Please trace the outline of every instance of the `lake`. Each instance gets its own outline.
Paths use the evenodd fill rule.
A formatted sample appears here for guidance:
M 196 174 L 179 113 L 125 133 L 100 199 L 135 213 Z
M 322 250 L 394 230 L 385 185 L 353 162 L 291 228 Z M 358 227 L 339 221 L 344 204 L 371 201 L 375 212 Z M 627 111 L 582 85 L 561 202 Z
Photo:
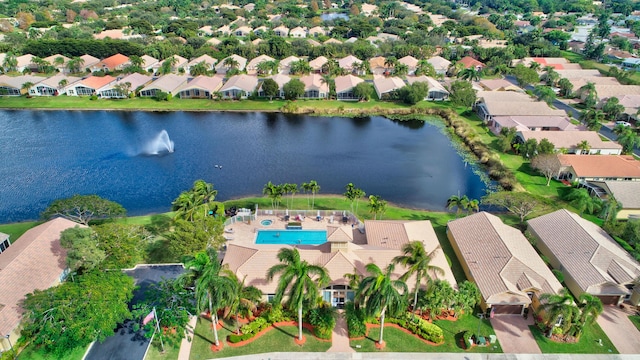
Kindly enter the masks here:
M 0 111 L 0 223 L 37 219 L 52 200 L 79 194 L 96 194 L 120 203 L 133 215 L 168 211 L 180 192 L 189 188 L 197 178 L 214 184 L 220 200 L 260 194 L 265 183 L 301 183 L 316 180 L 321 187 L 320 194 L 342 194 L 347 183 L 352 182 L 368 194 L 378 195 L 388 201 L 409 207 L 443 210 L 448 197 L 454 194 L 465 194 L 472 198 L 480 198 L 485 192 L 485 186 L 472 167 L 462 160 L 446 135 L 435 125 L 416 121 L 395 122 L 382 117 L 353 118 L 300 116 L 274 113 L 65 111 Z M 161 136 L 164 129 L 176 150 L 169 154 Z
M 324 13 L 320 15 L 321 20 L 325 21 L 342 20 L 348 21 L 350 17 L 346 14 L 342 13 L 337 13 L 333 12 L 331 13 Z

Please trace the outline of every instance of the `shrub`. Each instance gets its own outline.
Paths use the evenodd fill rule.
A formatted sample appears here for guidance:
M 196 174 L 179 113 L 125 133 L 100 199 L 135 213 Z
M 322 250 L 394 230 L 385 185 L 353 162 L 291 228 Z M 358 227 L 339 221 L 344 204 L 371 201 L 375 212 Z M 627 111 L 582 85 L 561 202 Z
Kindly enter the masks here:
M 348 330 L 349 337 L 360 337 L 365 336 L 367 331 L 365 323 L 365 318 L 364 313 L 362 309 L 356 309 L 353 302 L 348 302 L 345 307 L 346 311 L 346 318 Z
M 335 311 L 332 307 L 328 306 L 323 306 L 317 308 L 311 309 L 308 316 L 309 323 L 314 326 L 314 332 L 317 337 L 323 339 L 330 339 L 331 335 L 336 323 L 336 315 Z
M 89 99 L 93 101 L 93 100 L 97 100 L 98 98 L 99 97 L 95 94 L 92 94 Z
M 470 331 L 467 330 L 462 333 L 462 337 L 464 341 L 465 348 L 467 349 L 471 348 L 471 344 L 472 345 L 470 340 L 472 335 Z
M 261 318 L 263 318 L 270 324 L 272 324 L 278 322 L 286 321 L 290 320 L 290 318 L 286 316 L 283 310 L 281 305 L 277 304 L 265 311 L 261 314 Z
M 410 331 L 428 341 L 435 343 L 441 343 L 444 339 L 444 335 L 442 329 L 435 325 L 423 319 L 414 316 L 410 313 L 405 313 L 399 318 L 389 318 L 389 323 L 394 323 Z
M 265 318 L 260 317 L 249 323 L 242 326 L 241 329 L 242 335 L 233 334 L 229 335 L 228 339 L 230 343 L 235 343 L 247 340 L 251 338 L 261 331 L 271 325 L 269 324 Z

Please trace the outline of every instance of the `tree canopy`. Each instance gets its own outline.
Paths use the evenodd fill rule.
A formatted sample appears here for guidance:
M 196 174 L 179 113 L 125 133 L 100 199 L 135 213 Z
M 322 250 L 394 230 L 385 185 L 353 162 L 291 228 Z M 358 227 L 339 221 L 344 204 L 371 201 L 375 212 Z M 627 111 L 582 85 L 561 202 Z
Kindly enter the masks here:
M 42 213 L 42 217 L 46 219 L 52 218 L 56 216 L 61 216 L 70 220 L 81 224 L 88 225 L 91 220 L 96 219 L 107 219 L 126 215 L 126 210 L 118 203 L 102 198 L 97 195 L 75 195 L 70 198 L 59 199 L 52 202 L 46 210 Z

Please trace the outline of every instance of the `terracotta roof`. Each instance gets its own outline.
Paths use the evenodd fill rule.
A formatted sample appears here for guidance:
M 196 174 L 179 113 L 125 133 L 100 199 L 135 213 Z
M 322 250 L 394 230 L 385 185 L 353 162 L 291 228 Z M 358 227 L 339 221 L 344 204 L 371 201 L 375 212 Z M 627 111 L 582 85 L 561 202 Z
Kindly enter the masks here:
M 580 155 L 558 154 L 558 159 L 563 166 L 571 166 L 576 175 L 581 178 L 591 177 L 612 178 L 640 178 L 640 162 L 635 160 L 632 156 L 604 155 L 596 155 L 586 156 Z
M 336 93 L 339 93 L 350 90 L 358 84 L 364 82 L 364 80 L 355 76 L 351 75 L 347 75 L 345 76 L 339 76 L 334 79 Z
M 520 231 L 504 224 L 497 216 L 484 212 L 480 212 L 448 223 L 447 227 L 452 239 L 452 245 L 458 249 L 458 253 L 469 272 L 472 281 L 476 283 L 485 301 L 490 304 L 502 303 L 527 304 L 531 302 L 526 292 L 532 288 L 541 293 L 555 293 L 561 290 L 562 286 L 542 260 L 528 241 Z
M 97 89 L 101 88 L 117 80 L 115 77 L 108 75 L 102 77 L 94 76 L 90 76 L 78 82 L 72 84 L 72 86 L 82 85 L 88 88 Z
M 582 291 L 596 295 L 616 295 L 627 294 L 628 290 L 623 286 L 617 285 L 626 283 L 640 276 L 640 265 L 603 230 L 596 225 L 572 212 L 563 209 L 528 221 L 529 228 L 559 261 L 564 271 L 573 278 Z
M 465 57 L 459 60 L 458 62 L 464 65 L 465 68 L 476 67 L 483 67 L 487 66 L 483 63 L 469 56 L 465 56 Z
M 44 290 L 56 284 L 66 268 L 66 251 L 60 246 L 59 237 L 63 230 L 77 226 L 85 227 L 71 221 L 61 218 L 57 218 L 37 226 L 27 231 L 5 251 L 0 256 L 0 334 L 9 334 L 19 323 L 22 317 L 23 309 L 18 305 L 27 293 L 31 293 L 35 290 Z
M 110 69 L 108 70 L 113 70 L 120 66 L 122 66 L 130 61 L 129 57 L 126 56 L 121 54 L 116 54 L 102 60 L 97 66 L 103 68 Z

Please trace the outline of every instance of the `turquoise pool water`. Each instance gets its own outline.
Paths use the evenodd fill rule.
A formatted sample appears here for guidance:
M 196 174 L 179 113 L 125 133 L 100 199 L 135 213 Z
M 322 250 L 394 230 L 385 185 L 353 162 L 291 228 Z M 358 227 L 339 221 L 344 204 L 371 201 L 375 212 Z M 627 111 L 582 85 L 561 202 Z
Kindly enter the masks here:
M 327 240 L 327 236 L 326 231 L 322 230 L 258 230 L 256 241 L 256 244 L 281 244 L 294 245 L 298 244 L 307 245 L 317 245 L 325 243 Z

